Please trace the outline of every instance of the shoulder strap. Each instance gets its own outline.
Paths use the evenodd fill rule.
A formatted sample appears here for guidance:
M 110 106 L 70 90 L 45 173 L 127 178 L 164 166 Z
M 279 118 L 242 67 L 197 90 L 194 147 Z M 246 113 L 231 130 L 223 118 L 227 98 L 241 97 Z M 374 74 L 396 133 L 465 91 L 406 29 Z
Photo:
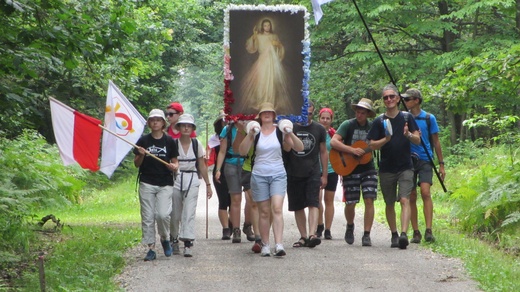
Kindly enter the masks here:
M 192 146 L 195 156 L 195 165 L 197 173 L 200 174 L 199 166 L 198 155 L 198 142 L 196 138 L 191 138 L 192 142 Z
M 354 132 L 354 128 L 353 123 L 356 122 L 356 119 L 354 118 L 348 120 L 348 127 L 346 137 L 344 137 L 344 145 L 345 144 L 346 144 L 345 142 L 350 142 L 353 136 Z
M 251 170 L 253 169 L 256 156 L 256 149 L 258 141 L 259 141 L 260 133 L 255 136 L 253 144 L 253 152 L 251 158 Z

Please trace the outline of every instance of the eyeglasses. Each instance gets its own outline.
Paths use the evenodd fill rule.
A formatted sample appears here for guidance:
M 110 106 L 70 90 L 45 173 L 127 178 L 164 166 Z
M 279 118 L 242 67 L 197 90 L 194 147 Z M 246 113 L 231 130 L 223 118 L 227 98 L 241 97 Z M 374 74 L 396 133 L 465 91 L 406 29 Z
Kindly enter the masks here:
M 397 97 L 397 95 L 385 95 L 387 96 L 383 96 L 383 100 L 385 100 L 385 101 L 389 99 L 393 99 Z
M 167 115 L 168 117 L 172 117 L 174 115 L 180 114 L 177 112 L 168 112 Z
M 406 103 L 407 102 L 411 100 L 415 100 L 417 98 L 411 97 L 403 97 L 403 99 Z

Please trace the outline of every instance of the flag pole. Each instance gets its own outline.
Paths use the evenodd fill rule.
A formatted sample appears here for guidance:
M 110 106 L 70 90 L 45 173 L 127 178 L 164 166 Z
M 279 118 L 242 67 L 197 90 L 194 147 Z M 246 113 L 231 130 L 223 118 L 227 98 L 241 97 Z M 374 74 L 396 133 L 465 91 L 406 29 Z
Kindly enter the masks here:
M 363 16 L 355 0 L 352 0 L 353 4 L 354 4 L 357 11 L 374 46 L 385 69 L 390 79 L 390 82 L 397 88 L 396 82 L 391 73 L 379 49 Z M 444 192 L 447 192 L 444 182 L 439 173 L 433 161 L 433 159 L 430 155 L 426 145 L 424 141 L 420 135 L 421 145 L 426 153 L 433 170 L 437 177 L 439 182 L 443 188 Z M 407 113 L 409 110 L 406 105 L 403 101 L 399 92 L 398 93 L 400 97 L 400 101 Z
M 206 239 L 208 239 L 208 202 L 209 200 L 207 194 L 206 196 Z M 205 146 L 207 147 L 208 143 L 208 122 L 206 122 L 206 142 Z M 206 167 L 207 165 L 207 159 L 205 159 Z M 211 187 L 211 185 L 205 187 Z M 209 160 L 209 157 L 208 158 Z
M 100 124 L 98 126 L 104 130 L 122 140 L 127 143 L 131 145 L 135 148 L 138 148 L 139 146 L 127 140 L 120 136 L 116 133 L 105 127 Z M 145 153 L 149 155 L 151 157 L 164 164 L 164 165 L 168 165 L 169 163 L 161 159 L 154 155 L 153 155 L 145 149 Z

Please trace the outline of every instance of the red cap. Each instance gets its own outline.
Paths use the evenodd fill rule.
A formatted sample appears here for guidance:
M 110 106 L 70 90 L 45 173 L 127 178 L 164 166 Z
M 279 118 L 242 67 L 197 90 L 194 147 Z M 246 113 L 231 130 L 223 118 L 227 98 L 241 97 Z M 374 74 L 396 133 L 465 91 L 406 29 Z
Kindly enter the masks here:
M 180 114 L 184 113 L 184 111 L 182 105 L 178 102 L 173 102 L 166 108 L 171 109 L 173 109 L 180 113 Z
M 331 114 L 331 117 L 333 117 L 333 111 L 329 108 L 323 108 L 319 111 L 319 115 L 320 117 L 323 112 L 327 112 Z

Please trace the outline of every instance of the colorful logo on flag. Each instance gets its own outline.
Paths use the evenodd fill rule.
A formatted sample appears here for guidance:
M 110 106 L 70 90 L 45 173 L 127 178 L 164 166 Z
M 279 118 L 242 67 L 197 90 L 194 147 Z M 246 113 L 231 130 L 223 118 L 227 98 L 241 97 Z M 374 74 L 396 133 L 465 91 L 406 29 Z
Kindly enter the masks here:
M 126 108 L 125 104 L 121 102 L 118 95 L 113 96 L 115 107 L 114 109 L 115 117 L 116 133 L 120 136 L 126 136 L 135 132 L 135 129 L 133 128 L 133 124 L 131 112 L 128 108 Z M 110 112 L 112 109 L 108 105 L 105 112 Z

